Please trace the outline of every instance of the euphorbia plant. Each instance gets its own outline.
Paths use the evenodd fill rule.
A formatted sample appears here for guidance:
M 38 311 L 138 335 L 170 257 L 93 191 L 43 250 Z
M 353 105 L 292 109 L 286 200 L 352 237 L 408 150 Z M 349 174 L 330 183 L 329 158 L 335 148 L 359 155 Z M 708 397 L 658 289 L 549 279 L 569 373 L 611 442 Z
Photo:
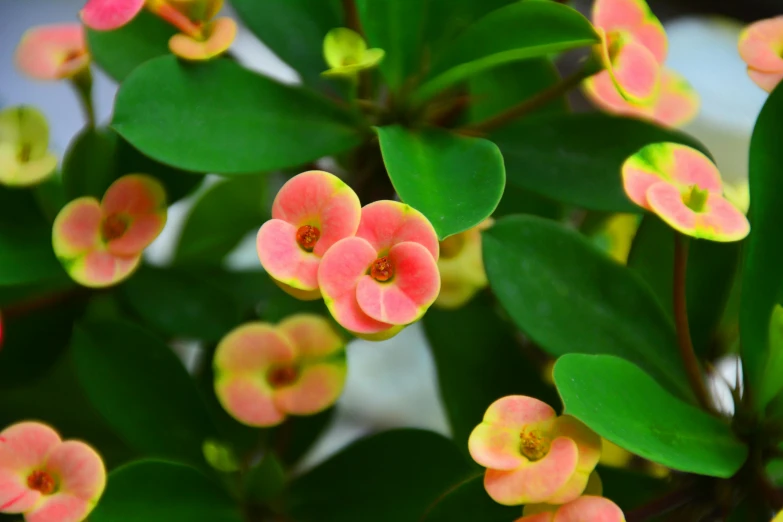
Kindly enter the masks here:
M 678 128 L 698 114 L 698 95 L 681 74 L 666 68 L 668 42 L 663 26 L 643 0 L 596 0 L 587 14 L 550 0 L 231 0 L 237 20 L 222 16 L 219 0 L 89 0 L 70 22 L 26 31 L 15 53 L 18 69 L 33 80 L 71 82 L 87 122 L 60 162 L 50 150 L 47 117 L 31 106 L 2 107 L 0 120 L 0 513 L 30 522 L 242 521 L 333 522 L 606 522 L 657 520 L 772 520 L 783 507 L 783 349 L 782 149 L 781 19 L 756 22 L 742 34 L 737 47 L 753 81 L 770 93 L 751 139 L 748 191 L 726 184 L 708 149 Z M 450 428 L 446 435 L 407 428 L 372 433 L 309 469 L 300 464 L 333 418 L 350 371 L 345 346 L 361 351 L 393 338 L 405 329 L 423 328 L 437 369 L 437 384 Z M 286 85 L 242 67 L 230 50 L 240 22 L 299 74 L 299 85 Z M 172 241 L 164 231 L 170 205 L 189 195 L 191 206 L 168 263 L 148 264 L 143 251 L 154 241 Z M 120 84 L 110 123 L 100 126 L 93 113 L 91 67 L 99 67 Z M 226 258 L 247 237 L 254 238 L 259 262 L 254 270 L 234 271 Z M 711 391 L 726 360 L 738 365 L 731 405 L 720 403 Z M 598 110 L 574 114 L 565 95 L 579 88 Z M 555 64 L 567 52 L 578 66 L 563 76 Z M 179 359 L 183 345 L 194 346 L 195 357 Z

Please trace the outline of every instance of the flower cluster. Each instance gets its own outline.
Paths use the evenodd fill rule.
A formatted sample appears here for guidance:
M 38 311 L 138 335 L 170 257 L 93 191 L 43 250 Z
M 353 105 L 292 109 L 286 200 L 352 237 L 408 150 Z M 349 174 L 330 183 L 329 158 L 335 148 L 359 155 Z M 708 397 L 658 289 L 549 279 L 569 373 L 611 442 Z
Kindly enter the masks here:
M 741 57 L 747 65 L 747 72 L 752 81 L 767 92 L 771 92 L 783 78 L 783 15 L 774 18 L 762 20 L 749 25 L 740 35 L 738 48 Z
M 56 255 L 72 278 L 80 284 L 90 287 L 103 287 L 115 284 L 130 276 L 139 264 L 143 250 L 160 234 L 166 222 L 167 212 L 165 192 L 160 182 L 154 178 L 140 174 L 130 174 L 117 179 L 107 190 L 100 202 L 92 197 L 77 198 L 63 207 L 55 219 L 53 227 L 53 247 Z
M 51 428 L 38 422 L 22 422 L 13 425 L 0 432 L 0 513 L 13 514 L 24 514 L 26 522 L 81 522 L 89 515 L 103 492 L 106 484 L 106 472 L 101 458 L 90 446 L 78 441 L 62 441 L 59 435 Z
M 308 171 L 294 177 L 283 186 L 273 202 L 272 219 L 263 224 L 257 236 L 258 257 L 263 267 L 279 286 L 295 297 L 306 299 L 323 298 L 330 311 L 339 324 L 359 337 L 378 340 L 392 337 L 405 326 L 419 319 L 436 299 L 441 284 L 437 266 L 439 249 L 437 236 L 430 222 L 419 212 L 405 204 L 393 201 L 377 201 L 361 208 L 357 195 L 337 177 L 323 171 Z
M 214 362 L 216 395 L 224 408 L 235 418 L 244 424 L 261 427 L 278 425 L 289 415 L 309 415 L 317 413 L 331 406 L 341 394 L 346 376 L 344 352 L 345 341 L 326 318 L 312 314 L 295 314 L 276 325 L 260 322 L 254 322 L 241 325 L 226 335 L 220 342 L 215 353 Z
M 716 241 L 727 242 L 742 240 L 749 233 L 750 226 L 745 215 L 722 196 L 722 180 L 717 167 L 701 152 L 681 144 L 664 142 L 647 145 L 626 160 L 622 168 L 623 187 L 626 193 L 633 202 L 645 209 L 653 212 L 674 229 L 688 236 Z
M 235 39 L 237 31 L 236 23 L 229 17 L 216 17 L 223 4 L 223 0 L 147 0 L 89 0 L 81 12 L 81 17 L 86 26 L 96 30 L 105 31 L 117 29 L 130 22 L 146 6 L 148 10 L 177 28 L 181 32 L 172 37 L 169 42 L 169 49 L 179 57 L 190 60 L 208 60 L 225 52 Z
M 44 115 L 34 108 L 25 106 L 7 108 L 0 112 L 0 184 L 12 186 L 29 186 L 42 182 L 54 173 L 57 163 L 57 157 L 49 151 L 49 128 Z
M 584 90 L 589 99 L 608 112 L 648 119 L 667 126 L 681 126 L 695 117 L 699 106 L 698 95 L 683 77 L 664 66 L 668 50 L 668 41 L 664 29 L 644 0 L 596 0 L 593 6 L 592 21 L 601 36 L 599 55 L 605 69 L 584 81 Z
M 607 499 L 595 500 L 600 493 L 600 481 L 594 471 L 601 454 L 601 438 L 573 416 L 558 415 L 549 405 L 537 399 L 525 396 L 507 396 L 496 401 L 487 409 L 482 422 L 472 432 L 468 441 L 470 454 L 475 461 L 486 468 L 484 483 L 486 491 L 493 500 L 504 505 L 526 505 L 522 522 L 564 522 L 574 520 L 598 520 L 593 517 L 575 519 L 571 518 L 586 508 L 605 515 L 616 511 L 619 515 L 605 520 L 614 522 L 623 520 L 622 513 Z

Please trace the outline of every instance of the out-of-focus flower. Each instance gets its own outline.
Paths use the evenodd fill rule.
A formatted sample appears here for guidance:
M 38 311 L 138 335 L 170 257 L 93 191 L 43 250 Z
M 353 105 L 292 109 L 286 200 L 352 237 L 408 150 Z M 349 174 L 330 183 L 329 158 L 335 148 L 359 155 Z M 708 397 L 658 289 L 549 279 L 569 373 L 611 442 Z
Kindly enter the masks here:
M 783 78 L 783 15 L 772 18 L 758 21 L 745 28 L 740 36 L 738 46 L 740 56 L 747 65 L 747 73 L 756 84 L 767 92 L 771 92 Z
M 88 0 L 83 8 L 80 12 L 80 16 L 85 25 L 93 30 L 106 31 L 117 29 L 130 22 L 143 8 L 145 4 L 145 0 Z
M 487 219 L 476 227 L 449 237 L 440 242 L 440 256 L 437 263 L 441 281 L 440 292 L 433 306 L 448 309 L 454 309 L 460 307 L 469 301 L 478 291 L 487 286 L 488 282 L 483 263 L 481 240 L 481 231 L 491 226 L 493 220 Z
M 384 57 L 385 53 L 383 49 L 374 48 L 368 49 L 365 41 L 359 34 L 349 28 L 335 28 L 328 32 L 324 40 L 323 50 L 325 59 L 330 68 L 322 73 L 325 76 L 338 76 L 355 77 L 359 71 L 376 67 Z
M 0 112 L 0 184 L 16 186 L 29 186 L 39 183 L 47 178 L 55 171 L 57 164 L 57 157 L 48 150 L 49 142 L 49 130 L 47 122 L 43 114 L 36 109 L 26 106 L 8 108 Z
M 72 78 L 89 67 L 90 57 L 86 45 L 83 27 L 79 24 L 57 24 L 34 27 L 25 32 L 16 50 L 16 65 L 25 74 L 35 79 L 50 81 Z
M 549 506 L 537 505 L 532 509 L 527 505 L 523 511 L 524 515 L 515 522 L 625 522 L 624 514 L 620 508 L 610 500 L 599 496 L 585 495 L 563 505 L 553 505 Z

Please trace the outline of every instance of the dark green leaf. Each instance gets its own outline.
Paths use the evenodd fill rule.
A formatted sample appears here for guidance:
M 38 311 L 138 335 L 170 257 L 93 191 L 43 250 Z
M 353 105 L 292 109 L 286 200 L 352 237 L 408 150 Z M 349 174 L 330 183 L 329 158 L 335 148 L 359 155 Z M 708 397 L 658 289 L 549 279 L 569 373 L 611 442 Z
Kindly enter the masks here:
M 552 387 L 544 384 L 541 379 L 542 370 L 524 354 L 509 325 L 503 322 L 493 310 L 493 304 L 487 293 L 482 293 L 465 306 L 453 311 L 431 308 L 423 319 L 425 330 L 436 364 L 441 397 L 447 412 L 453 439 L 458 447 L 467 453 L 467 443 L 470 433 L 482 420 L 484 413 L 491 403 L 503 396 L 517 394 L 533 396 L 545 401 L 556 407 L 560 404 Z
M 170 53 L 168 45 L 168 41 L 177 31 L 174 27 L 150 12 L 142 10 L 132 22 L 119 29 L 111 31 L 98 31 L 87 29 L 87 42 L 93 60 L 116 81 L 121 82 L 137 67 L 148 60 Z
M 685 376 L 678 355 L 675 335 L 672 323 L 641 279 L 631 271 L 608 258 L 584 237 L 554 222 L 531 216 L 511 216 L 502 219 L 483 234 L 484 261 L 491 287 L 502 305 L 518 326 L 543 349 L 554 355 L 573 353 L 611 354 L 623 357 L 638 364 L 671 390 L 680 395 L 689 396 Z
M 300 88 L 282 85 L 268 78 L 253 73 L 224 58 L 197 64 L 183 64 L 170 55 L 152 60 L 139 67 L 123 82 L 116 100 L 113 127 L 136 148 L 158 161 L 188 170 L 229 174 L 259 172 L 300 165 L 327 155 L 340 153 L 359 144 L 361 135 L 352 125 L 352 117 L 326 100 Z
M 526 190 L 521 189 L 513 185 L 506 184 L 503 195 L 500 202 L 493 215 L 494 218 L 499 218 L 507 215 L 516 214 L 530 214 L 557 220 L 563 219 L 565 213 L 565 209 L 563 205 L 551 199 Z
M 649 213 L 643 217 L 634 239 L 628 256 L 627 265 L 644 279 L 668 315 L 672 318 L 673 293 L 674 230 L 656 216 Z
M 597 468 L 603 487 L 603 496 L 612 500 L 626 513 L 633 509 L 662 495 L 667 491 L 668 485 L 666 481 L 625 469 L 600 466 Z
M 334 408 L 332 407 L 315 415 L 303 416 L 291 416 L 279 427 L 275 431 L 272 438 L 277 457 L 285 465 L 292 466 L 300 460 L 312 446 L 331 422 L 334 416 Z
M 499 522 L 508 522 L 519 517 L 521 510 L 519 506 L 503 506 L 491 499 L 484 488 L 483 472 L 476 476 L 470 478 L 446 491 L 429 507 L 420 520 L 422 522 L 447 522 L 464 521 Z
M 780 145 L 780 123 L 783 119 L 783 85 L 779 85 L 769 96 L 756 122 L 750 145 L 749 175 L 751 206 L 749 212 L 751 232 L 748 238 L 743 267 L 740 319 L 741 346 L 746 388 L 759 410 L 772 398 L 759 393 L 765 380 L 780 380 L 780 375 L 767 373 L 769 324 L 773 308 L 778 303 L 783 285 L 783 244 L 780 240 L 780 231 L 783 224 L 783 207 L 780 203 L 780 196 L 783 192 L 783 178 L 780 174 L 780 169 L 783 164 L 783 149 Z
M 323 41 L 328 31 L 334 28 L 344 26 L 340 0 L 232 0 L 232 5 L 248 28 L 279 57 L 299 73 L 304 83 L 313 86 L 324 86 L 326 81 L 319 74 L 328 68 L 323 55 Z
M 217 341 L 241 322 L 240 307 L 230 294 L 206 279 L 177 269 L 143 267 L 136 274 L 120 287 L 120 291 L 126 302 L 145 322 L 165 334 L 209 341 Z
M 548 55 L 579 47 L 588 46 L 599 42 L 598 37 L 589 21 L 576 10 L 557 2 L 516 2 L 488 14 L 464 31 L 444 52 L 443 56 L 435 63 L 428 80 L 416 93 L 416 99 L 420 101 L 426 100 L 444 89 L 477 73 L 505 63 Z
M 492 142 L 483 139 L 458 136 L 441 130 L 430 130 L 412 131 L 396 125 L 377 128 L 384 162 L 393 184 L 401 199 L 421 212 L 430 220 L 441 239 L 473 227 L 491 215 L 501 199 L 505 183 L 505 172 L 501 153 Z
M 285 485 L 285 471 L 280 462 L 273 453 L 267 453 L 263 458 L 259 464 L 249 471 L 245 484 L 245 493 L 246 497 L 257 502 L 267 502 L 281 494 Z
M 601 355 L 568 354 L 558 359 L 554 369 L 554 380 L 565 406 L 565 412 L 580 419 L 598 434 L 633 453 L 676 470 L 724 478 L 731 477 L 743 464 L 747 455 L 747 447 L 734 437 L 729 424 L 692 405 L 684 403 L 665 390 L 634 364 L 617 357 Z
M 257 176 L 244 176 L 220 182 L 210 188 L 200 196 L 191 209 L 178 243 L 175 254 L 175 264 L 199 263 L 219 263 L 250 231 L 258 228 L 269 217 L 265 199 L 267 183 L 267 176 Z
M 393 430 L 358 441 L 306 474 L 293 480 L 286 498 L 286 511 L 298 522 L 364 522 L 371 520 L 378 522 L 416 522 L 439 495 L 468 477 L 471 468 L 456 447 L 442 436 L 422 430 Z
M 204 464 L 202 445 L 207 438 L 217 438 L 206 409 L 191 379 L 173 352 L 158 339 L 133 324 L 116 321 L 103 321 L 76 326 L 73 343 L 75 360 L 79 381 L 92 402 L 115 430 L 134 448 L 151 455 L 183 460 L 198 465 Z
M 126 465 L 113 471 L 108 478 L 108 487 L 90 518 L 91 522 L 239 522 L 244 520 L 237 505 L 226 492 L 195 469 L 180 464 L 150 460 L 141 460 Z
M 632 203 L 624 193 L 621 181 L 621 167 L 626 158 L 648 143 L 667 141 L 685 144 L 706 152 L 705 148 L 693 138 L 677 131 L 667 130 L 647 122 L 597 113 L 573 115 L 543 115 L 526 118 L 494 133 L 492 138 L 502 151 L 508 173 L 509 183 L 561 201 L 590 209 L 617 212 L 641 212 L 640 208 Z

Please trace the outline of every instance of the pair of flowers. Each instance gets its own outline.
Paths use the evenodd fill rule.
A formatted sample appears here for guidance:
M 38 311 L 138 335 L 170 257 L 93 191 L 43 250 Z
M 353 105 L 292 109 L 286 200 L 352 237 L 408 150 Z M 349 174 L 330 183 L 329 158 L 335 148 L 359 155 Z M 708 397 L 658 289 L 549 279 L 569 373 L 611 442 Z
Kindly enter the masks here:
M 362 207 L 354 191 L 334 175 L 321 171 L 309 171 L 291 178 L 279 191 L 272 205 L 272 219 L 263 224 L 257 235 L 258 256 L 263 267 L 279 286 L 294 296 L 303 299 L 323 299 L 338 324 L 360 337 L 377 340 L 392 337 L 405 326 L 419 319 L 439 295 L 440 281 L 437 265 L 439 245 L 435 230 L 425 216 L 408 205 L 393 201 L 377 201 Z
M 481 423 L 472 432 L 469 439 L 469 451 L 474 461 L 487 468 L 484 479 L 485 489 L 494 500 L 505 505 L 526 505 L 524 515 L 518 522 L 567 522 L 581 520 L 602 520 L 619 522 L 623 520 L 622 512 L 610 501 L 600 497 L 600 482 L 594 471 L 601 454 L 601 438 L 573 416 L 566 415 L 558 416 L 550 406 L 534 398 L 523 396 L 507 396 L 496 401 L 488 408 Z
M 24 514 L 26 522 L 80 522 L 85 519 L 96 505 L 105 488 L 106 474 L 101 457 L 87 444 L 77 441 L 63 441 L 52 428 L 37 422 L 22 422 L 13 425 L 0 432 L 0 513 L 11 514 Z

